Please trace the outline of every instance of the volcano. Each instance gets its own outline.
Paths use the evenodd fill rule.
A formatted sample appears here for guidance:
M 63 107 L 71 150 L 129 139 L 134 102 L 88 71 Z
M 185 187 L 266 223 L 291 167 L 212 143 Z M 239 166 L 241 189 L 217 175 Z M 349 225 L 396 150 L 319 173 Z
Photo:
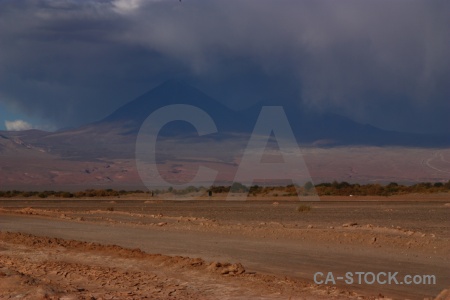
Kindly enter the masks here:
M 228 182 L 233 179 L 234 173 L 263 106 L 280 106 L 280 103 L 259 103 L 245 110 L 237 111 L 231 109 L 193 87 L 179 81 L 168 81 L 124 105 L 102 120 L 73 129 L 49 132 L 35 130 L 12 132 L 0 132 L 0 155 L 2 160 L 0 182 L 20 188 L 21 184 L 51 187 L 55 185 L 67 187 L 75 185 L 86 187 L 105 186 L 140 186 L 140 181 L 135 166 L 135 156 L 136 140 L 142 124 L 151 114 L 168 105 L 181 104 L 194 106 L 206 112 L 216 124 L 217 133 L 200 136 L 192 125 L 183 121 L 170 122 L 161 129 L 155 156 L 158 164 L 171 178 L 179 177 L 187 182 L 199 165 L 206 165 L 221 171 L 221 182 Z M 362 124 L 345 117 L 334 114 L 310 113 L 296 105 L 284 105 L 284 111 L 297 141 L 301 145 L 314 180 L 323 181 L 342 180 L 367 182 L 384 180 L 389 182 L 403 178 L 404 182 L 448 180 L 450 169 L 447 157 L 450 144 L 450 137 L 386 131 L 367 124 Z M 263 121 L 276 125 L 279 120 L 271 119 Z M 186 173 L 187 168 L 193 172 Z
M 135 136 L 145 119 L 151 114 L 159 109 L 168 105 L 183 104 L 194 106 L 206 112 L 214 121 L 220 133 L 251 134 L 254 125 L 263 106 L 277 106 L 281 104 L 274 102 L 261 102 L 245 110 L 239 111 L 233 110 L 195 88 L 179 81 L 169 80 L 119 108 L 109 116 L 97 122 L 87 125 L 91 131 L 105 134 L 115 132 L 124 135 Z M 439 147 L 446 147 L 450 145 L 450 135 L 437 135 L 408 133 L 384 130 L 368 124 L 362 124 L 340 115 L 329 113 L 315 113 L 307 112 L 297 105 L 288 104 L 283 106 L 290 124 L 299 143 L 314 145 L 331 146 L 356 145 L 377 146 Z M 172 127 L 170 132 L 174 135 L 181 135 L 186 132 L 186 124 L 181 124 Z
M 225 133 L 249 132 L 251 129 L 251 123 L 239 112 L 231 109 L 193 87 L 178 81 L 170 80 L 153 89 L 121 107 L 111 114 L 99 122 L 94 124 L 103 126 L 107 124 L 114 126 L 122 126 L 126 129 L 125 134 L 137 134 L 142 124 L 148 116 L 159 109 L 169 105 L 182 104 L 194 106 L 206 112 L 216 124 L 219 132 Z M 178 126 L 173 128 L 172 132 L 176 129 L 183 131 L 183 126 Z
M 79 158 L 112 157 L 110 158 L 123 157 L 133 158 L 136 137 L 142 124 L 148 116 L 159 109 L 168 105 L 179 104 L 191 105 L 205 111 L 215 123 L 219 133 L 213 136 L 216 142 L 237 137 L 248 139 L 258 118 L 262 106 L 278 106 L 278 103 L 259 103 L 245 110 L 239 111 L 233 110 L 195 88 L 179 81 L 169 80 L 119 108 L 110 115 L 99 121 L 73 129 L 49 133 L 37 132 L 36 130 L 17 133 L 13 133 L 14 136 L 19 136 L 26 143 L 61 154 L 65 157 Z M 450 135 L 437 135 L 406 133 L 384 130 L 375 127 L 369 124 L 361 124 L 346 117 L 335 114 L 325 114 L 305 112 L 300 106 L 290 104 L 283 106 L 290 125 L 298 142 L 304 145 L 327 147 L 352 145 L 367 146 L 443 147 L 450 147 Z M 196 131 L 191 124 L 184 122 L 172 122 L 175 124 L 168 124 L 166 129 L 161 131 L 161 135 L 183 138 L 183 136 L 196 136 Z M 8 131 L 2 133 L 6 136 L 11 135 Z M 267 120 L 274 123 L 278 120 Z

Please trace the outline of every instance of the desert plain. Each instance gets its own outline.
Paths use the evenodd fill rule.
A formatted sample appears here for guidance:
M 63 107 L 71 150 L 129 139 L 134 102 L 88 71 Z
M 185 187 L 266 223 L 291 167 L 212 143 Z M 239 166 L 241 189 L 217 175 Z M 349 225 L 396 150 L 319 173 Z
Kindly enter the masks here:
M 217 197 L 183 201 L 162 200 L 147 194 L 89 199 L 44 199 L 32 198 L 0 200 L 0 299 L 448 299 L 450 283 L 450 225 L 449 221 L 450 197 L 448 193 L 422 195 L 418 194 L 383 197 L 368 196 L 360 197 L 321 197 L 321 201 L 300 201 L 295 197 L 281 197 L 264 199 L 250 198 L 246 201 L 226 201 Z M 398 273 L 399 282 L 406 275 L 434 275 L 435 284 L 369 284 L 365 282 L 348 284 L 342 280 L 320 284 L 313 282 L 316 272 L 332 272 L 335 277 L 344 276 L 347 272 Z

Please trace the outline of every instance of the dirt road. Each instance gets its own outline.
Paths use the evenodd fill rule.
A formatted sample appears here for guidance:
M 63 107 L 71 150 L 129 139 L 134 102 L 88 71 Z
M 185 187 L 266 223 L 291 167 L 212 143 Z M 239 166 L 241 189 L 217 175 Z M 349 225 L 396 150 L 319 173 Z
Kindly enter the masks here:
M 434 296 L 449 285 L 449 275 L 450 265 L 449 260 L 444 258 L 448 249 L 438 249 L 434 255 L 427 251 L 392 251 L 392 249 L 361 246 L 352 242 L 352 231 L 347 244 L 345 238 L 339 243 L 332 239 L 314 238 L 316 234 L 293 237 L 277 233 L 277 228 L 268 228 L 265 236 L 261 239 L 261 232 L 250 229 L 251 234 L 236 234 L 235 228 L 225 226 L 216 230 L 193 230 L 189 227 L 150 226 L 143 227 L 111 222 L 99 223 L 29 215 L 0 214 L 0 231 L 22 232 L 40 236 L 45 236 L 106 244 L 112 244 L 130 248 L 139 248 L 145 252 L 194 257 L 200 257 L 207 261 L 226 261 L 242 263 L 248 272 L 265 273 L 293 277 L 311 283 L 316 272 L 333 272 L 335 276 L 341 276 L 348 272 L 399 272 L 399 279 L 408 274 L 417 275 L 432 274 L 436 276 L 436 285 L 404 285 L 399 284 L 383 285 L 356 284 L 346 285 L 342 282 L 337 282 L 338 287 L 353 290 L 369 296 L 383 295 L 398 298 L 421 299 Z M 325 233 L 318 229 L 317 234 Z

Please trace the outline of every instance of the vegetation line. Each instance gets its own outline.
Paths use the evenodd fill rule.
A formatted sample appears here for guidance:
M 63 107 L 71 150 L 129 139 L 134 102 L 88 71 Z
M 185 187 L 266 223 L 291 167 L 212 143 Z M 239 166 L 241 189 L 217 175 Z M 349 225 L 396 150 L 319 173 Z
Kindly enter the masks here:
M 261 186 L 255 185 L 248 187 L 240 183 L 234 183 L 230 186 L 212 186 L 208 188 L 192 186 L 184 189 L 175 189 L 171 187 L 166 190 L 158 190 L 150 191 L 134 190 L 128 191 L 124 190 L 104 189 L 90 189 L 83 191 L 74 192 L 60 191 L 20 191 L 16 190 L 0 191 L 0 198 L 26 198 L 30 197 L 49 198 L 78 198 L 111 197 L 117 197 L 134 194 L 147 194 L 156 195 L 166 193 L 172 193 L 178 195 L 183 195 L 194 193 L 201 195 L 229 193 L 247 193 L 254 196 L 286 196 L 309 195 L 317 194 L 319 196 L 386 196 L 401 195 L 417 193 L 450 193 L 450 180 L 446 183 L 439 182 L 435 183 L 424 182 L 408 186 L 399 184 L 392 182 L 386 185 L 376 184 L 351 184 L 347 182 L 342 182 L 322 183 L 314 186 L 310 181 L 301 186 L 296 185 L 278 186 Z

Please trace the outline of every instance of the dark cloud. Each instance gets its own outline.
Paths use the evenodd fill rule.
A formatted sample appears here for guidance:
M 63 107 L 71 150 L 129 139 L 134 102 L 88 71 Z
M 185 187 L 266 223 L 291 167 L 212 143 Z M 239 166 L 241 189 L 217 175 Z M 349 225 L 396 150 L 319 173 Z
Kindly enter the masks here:
M 450 1 L 273 1 L 265 0 L 233 1 L 207 1 L 193 0 L 179 1 L 121 0 L 113 1 L 37 0 L 19 1 L 0 1 L 0 100 L 33 116 L 39 116 L 58 126 L 76 125 L 102 118 L 119 106 L 166 79 L 175 78 L 191 83 L 230 106 L 245 107 L 260 100 L 297 103 L 307 109 L 338 112 L 364 123 L 369 123 L 388 129 L 431 132 L 449 132 L 448 116 L 450 112 Z

